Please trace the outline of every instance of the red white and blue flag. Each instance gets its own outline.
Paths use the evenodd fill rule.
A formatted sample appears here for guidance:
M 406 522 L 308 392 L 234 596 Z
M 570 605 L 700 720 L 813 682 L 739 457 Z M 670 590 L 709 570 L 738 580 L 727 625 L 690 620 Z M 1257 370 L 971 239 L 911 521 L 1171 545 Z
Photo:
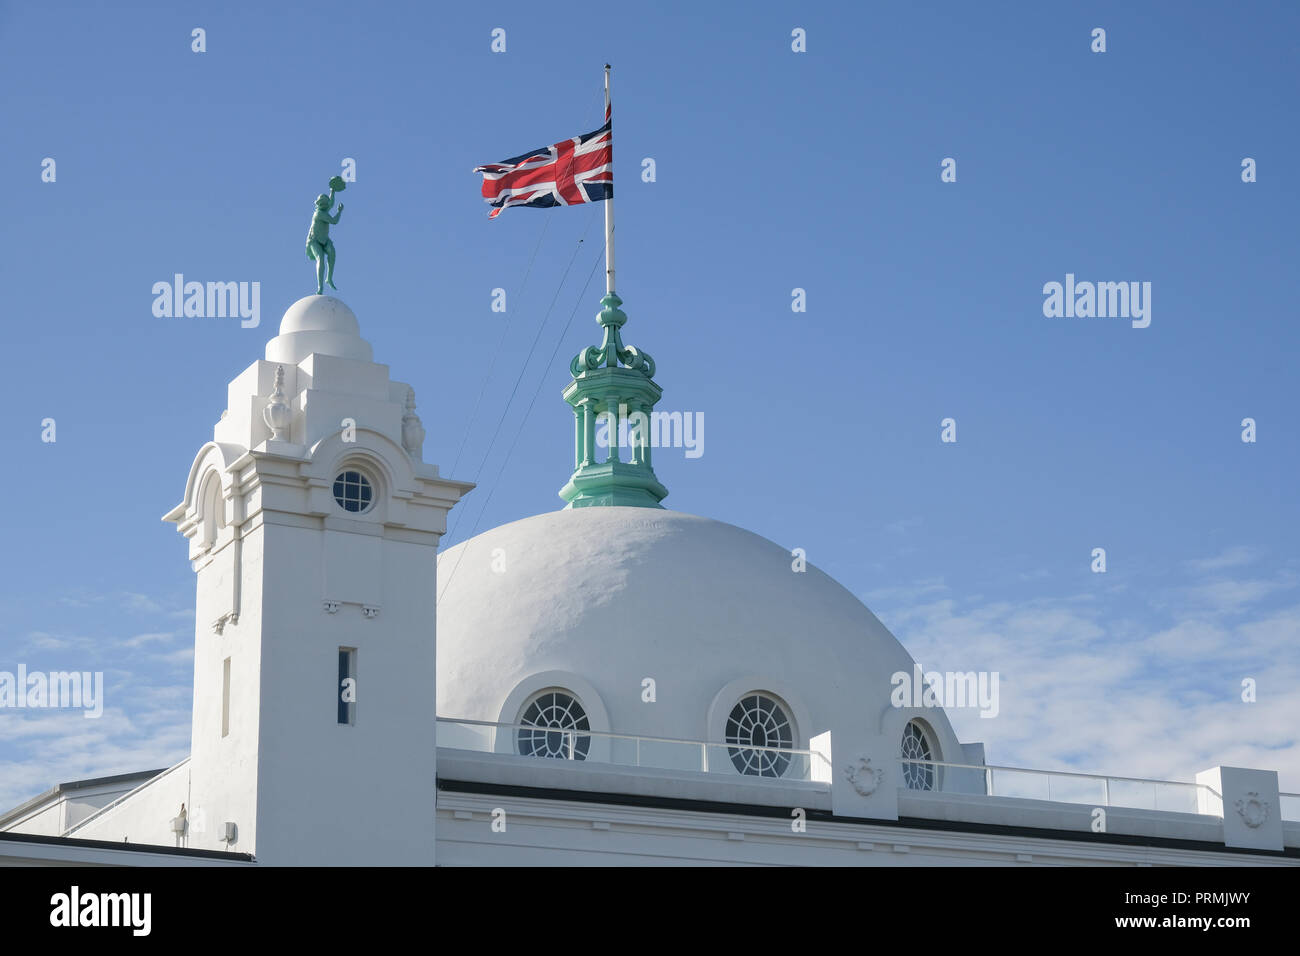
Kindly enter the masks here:
M 494 218 L 505 208 L 516 206 L 547 207 L 581 204 L 606 200 L 612 198 L 612 128 L 610 111 L 607 107 L 605 125 L 598 130 L 546 147 L 537 149 L 500 162 L 478 166 L 473 170 L 483 174 L 482 196 L 494 208 L 488 218 Z

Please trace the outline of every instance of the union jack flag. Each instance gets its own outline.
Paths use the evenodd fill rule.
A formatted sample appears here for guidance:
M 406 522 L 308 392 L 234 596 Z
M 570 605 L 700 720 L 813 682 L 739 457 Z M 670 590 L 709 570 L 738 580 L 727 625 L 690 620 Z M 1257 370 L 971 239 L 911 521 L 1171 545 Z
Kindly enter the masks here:
M 483 174 L 482 194 L 493 209 L 488 218 L 495 218 L 505 208 L 516 206 L 549 207 L 603 201 L 612 197 L 612 128 L 610 111 L 607 107 L 605 125 L 595 131 L 546 147 L 537 149 L 500 162 L 478 166 L 473 170 Z

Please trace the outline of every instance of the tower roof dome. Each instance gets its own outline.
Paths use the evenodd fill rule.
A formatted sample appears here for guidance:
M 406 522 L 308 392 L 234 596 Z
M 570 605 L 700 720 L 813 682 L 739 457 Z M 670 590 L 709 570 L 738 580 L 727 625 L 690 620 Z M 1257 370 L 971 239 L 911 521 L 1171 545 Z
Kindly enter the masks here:
M 373 351 L 369 343 L 362 339 L 358 321 L 352 310 L 338 298 L 322 295 L 310 295 L 297 300 L 286 311 L 281 321 L 278 335 L 267 343 L 266 360 L 296 365 L 312 353 L 317 353 L 369 362 L 373 360 Z

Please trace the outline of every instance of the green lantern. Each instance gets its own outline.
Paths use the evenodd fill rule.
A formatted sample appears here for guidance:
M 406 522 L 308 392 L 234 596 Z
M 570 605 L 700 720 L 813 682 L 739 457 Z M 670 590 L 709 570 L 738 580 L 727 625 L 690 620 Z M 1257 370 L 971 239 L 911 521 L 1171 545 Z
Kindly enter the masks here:
M 659 508 L 668 491 L 656 478 L 652 465 L 653 409 L 662 395 L 662 388 L 652 380 L 656 365 L 649 354 L 622 343 L 620 330 L 627 320 L 618 295 L 610 291 L 602 298 L 597 320 L 604 331 L 601 347 L 585 347 L 570 363 L 573 379 L 561 394 L 575 415 L 575 471 L 559 494 L 570 508 L 597 506 L 627 506 Z M 607 449 L 598 449 L 597 434 L 600 427 L 608 433 Z

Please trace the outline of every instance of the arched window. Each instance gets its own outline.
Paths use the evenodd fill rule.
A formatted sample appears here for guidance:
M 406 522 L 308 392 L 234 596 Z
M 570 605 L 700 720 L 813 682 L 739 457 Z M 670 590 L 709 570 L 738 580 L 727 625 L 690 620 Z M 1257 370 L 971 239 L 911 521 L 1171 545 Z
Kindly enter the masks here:
M 744 696 L 733 708 L 726 723 L 725 738 L 728 744 L 746 745 L 742 747 L 729 747 L 728 754 L 734 766 L 741 774 L 768 777 L 781 777 L 791 765 L 791 755 L 788 751 L 794 743 L 794 728 L 785 707 L 773 697 L 760 693 L 752 693 Z M 778 750 L 756 748 L 783 748 Z
M 203 548 L 208 549 L 214 546 L 219 531 L 225 527 L 224 510 L 219 477 L 212 473 L 205 482 L 200 499 L 201 531 Z
M 576 697 L 561 689 L 550 689 L 533 696 L 525 706 L 518 722 L 528 727 L 516 730 L 516 744 L 520 755 L 577 760 L 586 760 L 591 746 L 591 737 L 579 733 L 590 730 L 590 722 L 586 711 Z
M 916 760 L 927 761 L 933 760 L 933 749 L 926 731 L 917 721 L 911 721 L 905 726 L 901 746 L 902 767 L 905 784 L 908 789 L 930 791 L 935 789 L 936 767 L 930 764 L 911 762 Z

